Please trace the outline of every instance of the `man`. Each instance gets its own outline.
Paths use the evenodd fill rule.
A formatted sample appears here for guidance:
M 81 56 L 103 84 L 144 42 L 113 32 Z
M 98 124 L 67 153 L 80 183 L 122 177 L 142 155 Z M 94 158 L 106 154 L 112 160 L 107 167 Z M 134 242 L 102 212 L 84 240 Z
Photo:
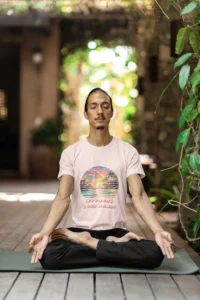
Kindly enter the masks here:
M 160 265 L 165 255 L 170 259 L 174 258 L 172 247 L 173 243 L 170 233 L 163 230 L 157 219 L 150 201 L 144 190 L 141 179 L 145 176 L 137 150 L 129 144 L 109 134 L 109 124 L 113 114 L 112 98 L 102 89 L 96 88 L 91 91 L 86 99 L 84 116 L 89 121 L 90 129 L 88 137 L 67 147 L 62 153 L 60 161 L 60 168 L 58 176 L 60 183 L 57 194 L 53 202 L 47 219 L 40 233 L 33 235 L 29 245 L 29 252 L 33 251 L 31 262 L 36 264 L 39 260 L 44 269 L 62 269 L 106 265 L 130 266 L 137 268 L 155 268 Z M 141 217 L 155 234 L 155 241 L 145 239 L 127 230 L 125 214 L 125 203 L 127 195 L 127 185 L 135 207 Z M 67 229 L 63 228 L 55 229 L 67 211 L 71 200 L 72 193 L 72 222 L 71 227 Z

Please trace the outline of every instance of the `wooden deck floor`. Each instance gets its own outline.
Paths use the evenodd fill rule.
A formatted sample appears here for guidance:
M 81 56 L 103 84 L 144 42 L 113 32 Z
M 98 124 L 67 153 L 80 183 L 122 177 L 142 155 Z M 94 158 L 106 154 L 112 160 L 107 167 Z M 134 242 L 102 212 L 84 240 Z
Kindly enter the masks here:
M 177 299 L 200 299 L 200 275 L 180 275 L 134 274 L 71 274 L 65 273 L 56 274 L 48 273 L 44 274 L 38 273 L 8 272 L 0 272 L 0 299 L 13 300 L 51 299 L 86 300 L 101 300 L 150 299 Z M 27 247 L 32 234 L 39 231 L 47 215 L 50 206 L 50 202 L 12 202 L 0 201 L 0 249 L 7 249 L 17 251 L 27 251 Z M 150 230 L 135 212 L 131 204 L 127 204 L 127 217 L 129 230 L 142 235 L 149 239 L 153 239 L 153 235 Z M 187 243 L 171 229 L 166 227 L 172 234 L 178 249 L 184 248 L 200 268 L 200 256 L 190 248 Z M 67 226 L 67 215 L 60 225 Z M 160 220 L 165 228 L 166 226 L 162 217 Z

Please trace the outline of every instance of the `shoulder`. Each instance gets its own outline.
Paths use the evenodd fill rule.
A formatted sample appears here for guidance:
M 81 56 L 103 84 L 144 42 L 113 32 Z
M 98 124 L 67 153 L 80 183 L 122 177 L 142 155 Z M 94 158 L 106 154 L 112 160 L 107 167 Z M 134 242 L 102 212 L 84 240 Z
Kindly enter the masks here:
M 83 146 L 84 140 L 84 139 L 81 140 L 76 142 L 66 147 L 62 152 L 62 156 L 70 156 L 75 155 L 73 154 L 77 151 L 76 150 Z
M 115 136 L 116 143 L 121 147 L 125 149 L 123 150 L 125 150 L 129 153 L 138 153 L 137 149 L 132 145 L 127 142 L 124 141 L 116 137 Z

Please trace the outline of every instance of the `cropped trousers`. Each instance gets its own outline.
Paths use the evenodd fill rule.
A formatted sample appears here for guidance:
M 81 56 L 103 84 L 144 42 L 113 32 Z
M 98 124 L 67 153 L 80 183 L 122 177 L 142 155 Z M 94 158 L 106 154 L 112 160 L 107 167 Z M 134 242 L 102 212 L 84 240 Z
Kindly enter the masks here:
M 88 231 L 92 237 L 99 239 L 96 250 L 84 245 L 77 244 L 69 240 L 59 239 L 51 241 L 47 246 L 40 261 L 41 264 L 44 269 L 52 269 L 52 270 L 87 267 L 102 266 L 108 266 L 140 268 L 151 269 L 157 268 L 162 262 L 164 257 L 160 248 L 154 240 L 142 240 L 138 241 L 133 239 L 127 242 L 113 242 L 104 240 L 109 236 L 121 237 L 125 235 L 128 231 L 124 229 L 118 228 L 107 230 L 89 230 L 87 229 L 71 227 L 67 229 L 76 232 Z

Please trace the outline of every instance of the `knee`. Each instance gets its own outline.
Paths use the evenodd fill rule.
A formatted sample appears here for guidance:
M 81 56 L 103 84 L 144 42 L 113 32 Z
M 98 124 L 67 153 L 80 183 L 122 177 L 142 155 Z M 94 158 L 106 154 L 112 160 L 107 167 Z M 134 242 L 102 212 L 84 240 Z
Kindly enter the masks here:
M 160 247 L 158 246 L 156 242 L 152 240 L 153 241 L 148 241 L 150 242 L 149 249 L 149 254 L 147 258 L 148 261 L 147 264 L 150 268 L 156 268 L 160 266 L 164 258 L 164 256 L 162 252 Z
M 63 246 L 63 244 L 61 244 L 55 243 L 57 244 L 50 242 L 47 247 L 44 251 L 42 258 L 41 257 L 40 262 L 43 268 L 46 269 L 52 270 L 55 269 L 59 269 L 59 259 L 58 259 L 60 255 L 60 249 L 62 252 Z
M 40 263 L 44 269 L 53 269 L 55 268 L 54 263 L 54 257 L 53 253 L 54 254 L 51 250 L 50 247 L 47 247 L 44 251 L 42 258 L 40 259 Z

